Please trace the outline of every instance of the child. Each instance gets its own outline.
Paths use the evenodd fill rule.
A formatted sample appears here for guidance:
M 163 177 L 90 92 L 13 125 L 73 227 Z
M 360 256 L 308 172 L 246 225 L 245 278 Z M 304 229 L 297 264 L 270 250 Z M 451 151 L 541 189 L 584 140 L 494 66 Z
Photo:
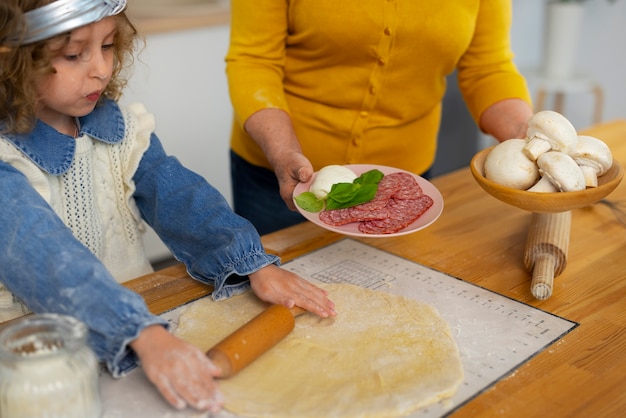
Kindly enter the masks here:
M 223 403 L 214 378 L 220 373 L 201 351 L 175 338 L 165 330 L 165 321 L 149 313 L 141 297 L 117 283 L 152 271 L 143 251 L 141 238 L 142 220 L 150 225 L 194 278 L 214 285 L 213 299 L 218 300 L 252 289 L 263 301 L 291 306 L 298 305 L 322 317 L 334 315 L 334 306 L 323 290 L 277 265 L 280 260 L 264 251 L 257 232 L 248 221 L 235 215 L 221 195 L 202 178 L 183 167 L 175 158 L 166 155 L 154 131 L 154 118 L 139 104 L 122 110 L 116 102 L 126 81 L 120 74 L 131 62 L 137 34 L 124 12 L 126 0 L 4 0 L 0 6 L 0 220 L 0 316 L 0 321 L 27 312 L 23 305 L 35 312 L 54 312 L 71 315 L 85 322 L 90 329 L 89 344 L 115 377 L 120 376 L 139 364 L 163 396 L 174 406 L 218 411 Z

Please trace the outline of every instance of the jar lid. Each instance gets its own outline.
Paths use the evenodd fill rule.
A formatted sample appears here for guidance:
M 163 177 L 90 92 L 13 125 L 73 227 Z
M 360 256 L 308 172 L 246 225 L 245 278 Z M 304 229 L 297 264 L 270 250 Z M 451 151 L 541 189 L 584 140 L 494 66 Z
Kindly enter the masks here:
M 59 354 L 60 351 L 67 352 L 74 352 L 85 345 L 87 334 L 87 328 L 85 324 L 72 316 L 57 314 L 36 314 L 20 318 L 4 328 L 0 333 L 0 356 L 9 357 L 14 360 L 39 359 Z

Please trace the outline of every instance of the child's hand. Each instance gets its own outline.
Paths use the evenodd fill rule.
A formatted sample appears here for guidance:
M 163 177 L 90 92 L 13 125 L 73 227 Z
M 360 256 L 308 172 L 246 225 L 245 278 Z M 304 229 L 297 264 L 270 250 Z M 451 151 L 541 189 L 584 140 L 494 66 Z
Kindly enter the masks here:
M 138 356 L 147 377 L 154 384 L 165 399 L 173 406 L 178 409 L 182 409 L 189 405 L 195 409 L 219 412 L 223 404 L 223 397 L 214 378 L 220 372 L 202 351 L 170 334 L 166 329 L 159 325 L 148 327 L 141 331 L 139 337 L 130 344 Z
M 327 317 L 336 315 L 335 306 L 333 302 L 328 299 L 326 291 L 320 288 L 289 271 L 281 268 L 275 265 L 269 265 L 256 272 L 249 275 L 252 290 L 260 299 L 271 303 L 280 304 L 290 308 L 297 306 L 314 313 L 321 317 Z

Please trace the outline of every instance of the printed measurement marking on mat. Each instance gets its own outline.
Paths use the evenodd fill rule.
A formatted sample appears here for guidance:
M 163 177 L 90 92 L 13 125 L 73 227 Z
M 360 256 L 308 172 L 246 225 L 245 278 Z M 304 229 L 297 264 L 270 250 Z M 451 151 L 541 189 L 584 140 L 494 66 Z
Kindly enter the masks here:
M 575 328 L 578 324 L 421 265 L 351 239 L 347 238 L 300 257 L 285 264 L 285 268 L 313 281 L 328 283 L 349 283 L 372 289 L 405 296 L 435 306 L 446 320 L 458 345 L 465 371 L 465 380 L 453 398 L 410 415 L 412 417 L 436 417 L 448 414 L 512 372 L 518 367 L 539 352 L 547 348 Z

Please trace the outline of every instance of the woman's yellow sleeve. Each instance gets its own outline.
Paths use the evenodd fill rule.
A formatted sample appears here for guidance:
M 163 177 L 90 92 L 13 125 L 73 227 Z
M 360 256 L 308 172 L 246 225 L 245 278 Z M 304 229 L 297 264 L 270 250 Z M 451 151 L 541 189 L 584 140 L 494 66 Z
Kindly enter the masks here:
M 286 40 L 288 28 L 287 12 L 288 5 L 286 0 L 231 0 L 231 15 L 230 44 L 226 59 L 226 70 L 231 100 L 237 121 L 241 126 L 254 113 L 265 108 L 279 108 L 288 111 L 283 88 L 283 83 Z
M 459 85 L 472 116 L 478 124 L 483 111 L 494 103 L 509 98 L 519 98 L 531 104 L 531 98 L 524 78 L 517 69 L 513 61 L 514 56 L 510 44 L 510 32 L 512 17 L 511 0 L 482 0 L 474 34 L 471 43 L 459 62 L 458 67 L 458 75 Z

